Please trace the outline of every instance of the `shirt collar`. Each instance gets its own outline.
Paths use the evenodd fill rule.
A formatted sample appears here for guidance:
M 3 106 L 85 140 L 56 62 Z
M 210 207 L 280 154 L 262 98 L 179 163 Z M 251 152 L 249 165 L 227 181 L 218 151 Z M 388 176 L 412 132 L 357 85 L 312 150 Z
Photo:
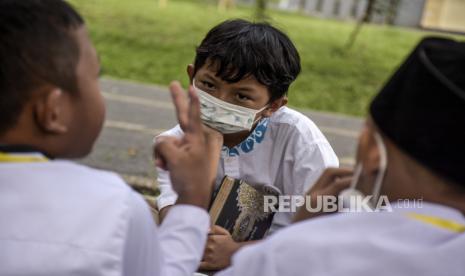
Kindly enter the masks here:
M 451 220 L 463 222 L 465 221 L 465 216 L 458 210 L 454 208 L 448 206 L 435 203 L 428 202 L 422 201 L 421 203 L 419 202 L 414 206 L 407 207 L 402 203 L 392 203 L 392 207 L 395 212 L 410 213 L 415 213 L 424 215 L 435 216 Z
M 239 144 L 231 148 L 223 146 L 221 155 L 224 157 L 229 157 L 238 156 L 245 153 L 251 152 L 255 148 L 257 144 L 260 144 L 263 140 L 269 124 L 270 119 L 271 118 L 267 117 L 260 120 L 257 124 L 253 131 L 249 134 L 250 135 Z
M 16 144 L 12 145 L 0 144 L 0 152 L 5 153 L 13 154 L 26 155 L 42 156 L 48 159 L 54 159 L 53 157 L 39 150 L 34 147 L 27 145 Z

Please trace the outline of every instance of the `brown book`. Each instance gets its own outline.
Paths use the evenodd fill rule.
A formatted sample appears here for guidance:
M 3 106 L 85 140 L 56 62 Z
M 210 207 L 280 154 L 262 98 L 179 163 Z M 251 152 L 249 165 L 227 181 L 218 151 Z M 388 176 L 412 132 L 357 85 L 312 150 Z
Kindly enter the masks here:
M 237 242 L 262 239 L 266 234 L 270 227 L 274 216 L 274 212 L 265 212 L 264 207 L 264 196 L 279 196 L 279 190 L 271 186 L 261 186 L 255 187 L 241 180 L 225 176 L 220 186 L 215 192 L 209 212 L 213 224 L 218 225 L 228 230 L 231 234 L 233 239 Z

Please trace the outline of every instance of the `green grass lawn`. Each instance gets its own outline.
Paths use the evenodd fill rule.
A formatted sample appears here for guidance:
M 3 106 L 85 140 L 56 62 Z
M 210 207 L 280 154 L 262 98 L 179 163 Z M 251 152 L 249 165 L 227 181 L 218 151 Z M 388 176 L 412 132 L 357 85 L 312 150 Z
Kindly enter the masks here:
M 193 61 L 195 49 L 209 29 L 225 19 L 234 18 L 253 19 L 254 9 L 241 7 L 225 12 L 218 12 L 216 5 L 207 2 L 168 0 L 168 8 L 159 9 L 157 0 L 137 0 L 133 1 L 111 0 L 70 0 L 85 17 L 93 39 L 101 58 L 105 75 L 113 77 L 163 85 L 167 85 L 171 80 L 178 79 L 187 85 L 186 65 Z M 297 81 L 292 85 L 289 94 L 290 105 L 300 107 L 356 115 L 364 115 L 370 99 L 419 39 L 428 33 L 413 30 L 383 26 L 365 26 L 351 51 L 344 51 L 343 47 L 355 23 L 318 19 L 293 13 L 273 11 L 269 13 L 271 23 L 285 31 L 295 43 L 301 55 L 303 70 Z

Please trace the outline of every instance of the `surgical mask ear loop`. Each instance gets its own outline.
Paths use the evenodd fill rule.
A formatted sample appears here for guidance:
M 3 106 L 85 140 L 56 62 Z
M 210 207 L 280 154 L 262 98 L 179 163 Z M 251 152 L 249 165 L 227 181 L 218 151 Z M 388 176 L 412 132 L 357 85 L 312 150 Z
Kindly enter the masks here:
M 363 167 L 361 163 L 358 164 L 357 164 L 354 170 L 354 174 L 351 183 L 350 187 L 340 192 L 339 196 L 344 208 L 351 208 L 351 198 L 354 197 L 364 196 L 361 192 L 356 189 L 362 170 Z
M 363 167 L 361 163 L 360 163 L 358 164 L 357 164 L 354 170 L 354 172 L 351 183 L 350 188 L 355 190 L 359 179 L 362 171 Z
M 387 166 L 387 152 L 383 141 L 381 137 L 378 133 L 374 133 L 374 135 L 378 148 L 380 152 L 380 158 L 379 173 L 378 173 L 373 186 L 372 194 L 373 196 L 370 202 L 372 206 L 376 206 L 376 204 L 379 198 L 380 191 L 384 177 Z M 357 195 L 361 193 L 356 189 L 356 188 L 364 166 L 360 163 L 355 166 L 354 173 L 351 184 L 349 188 L 341 192 L 340 196 L 341 195 L 344 201 L 349 202 L 349 197 L 353 195 Z M 349 203 L 345 203 L 344 206 L 345 206 Z
M 269 104 L 266 104 L 264 107 L 257 111 L 257 114 L 256 112 L 255 116 L 259 113 L 265 110 L 269 107 Z M 261 116 L 260 118 L 256 119 L 253 123 L 252 129 L 254 125 L 262 119 L 265 117 Z
M 375 180 L 375 182 L 372 195 L 373 195 L 372 202 L 373 206 L 377 206 L 376 205 L 378 201 L 382 184 L 385 174 L 387 166 L 387 153 L 385 145 L 379 133 L 375 132 L 374 135 L 378 148 L 380 156 L 379 172 Z

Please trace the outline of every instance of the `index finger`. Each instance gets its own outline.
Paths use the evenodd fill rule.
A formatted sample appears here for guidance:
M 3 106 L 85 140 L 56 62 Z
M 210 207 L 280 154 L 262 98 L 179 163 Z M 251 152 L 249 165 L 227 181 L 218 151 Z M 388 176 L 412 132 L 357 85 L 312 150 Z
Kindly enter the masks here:
M 186 130 L 190 132 L 191 133 L 204 137 L 203 132 L 203 130 L 201 118 L 200 101 L 198 96 L 197 93 L 193 87 L 194 86 L 190 86 L 188 91 L 189 91 L 190 102 L 189 105 L 189 120 L 188 125 Z
M 177 118 L 179 123 L 182 130 L 185 131 L 186 128 L 188 123 L 188 112 L 189 106 L 187 97 L 179 82 L 175 81 L 173 81 L 170 85 L 170 90 L 172 99 L 175 106 Z

